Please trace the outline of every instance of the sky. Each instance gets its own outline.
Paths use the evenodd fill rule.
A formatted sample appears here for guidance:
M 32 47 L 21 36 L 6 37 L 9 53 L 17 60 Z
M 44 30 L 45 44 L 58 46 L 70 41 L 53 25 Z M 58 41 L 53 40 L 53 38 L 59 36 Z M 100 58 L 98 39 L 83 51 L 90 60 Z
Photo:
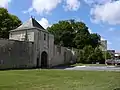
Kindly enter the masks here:
M 117 51 L 118 52 L 120 52 L 120 12 L 120 0 L 0 0 L 0 7 L 4 7 L 4 8 L 8 9 L 9 13 L 11 13 L 19 17 L 19 19 L 23 22 L 27 21 L 31 16 L 36 18 L 35 19 L 45 28 L 46 28 L 51 25 L 58 22 L 59 20 L 63 20 L 74 19 L 78 21 L 82 21 L 89 27 L 89 31 L 92 33 L 97 33 L 101 35 L 102 39 L 104 39 L 108 41 L 108 49 L 113 49 Z

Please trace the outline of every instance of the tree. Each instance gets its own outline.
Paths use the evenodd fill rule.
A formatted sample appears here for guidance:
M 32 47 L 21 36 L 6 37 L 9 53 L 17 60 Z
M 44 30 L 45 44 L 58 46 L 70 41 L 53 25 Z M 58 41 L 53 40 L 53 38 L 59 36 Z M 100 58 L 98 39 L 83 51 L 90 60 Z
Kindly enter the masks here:
M 90 58 L 93 53 L 94 53 L 94 48 L 93 50 L 92 46 L 88 45 L 90 46 L 86 46 L 83 48 L 85 60 L 85 63 L 91 63 L 91 59 Z
M 9 38 L 9 31 L 16 28 L 17 27 L 21 25 L 21 22 L 18 17 L 9 13 L 8 13 L 7 9 L 3 8 L 0 8 L 0 38 Z
M 75 35 L 73 36 L 75 36 L 73 40 L 75 41 L 73 41 L 75 44 L 76 48 L 81 49 L 83 49 L 86 45 L 90 45 L 90 34 L 88 30 L 88 28 L 85 23 L 81 22 L 74 22 L 74 24 L 72 26 L 74 30 Z
M 103 64 L 105 61 L 105 59 L 104 59 L 102 51 L 97 47 L 95 49 L 91 46 L 89 45 L 90 46 L 86 46 L 81 50 L 79 50 L 78 55 L 78 62 L 88 64 L 94 64 L 92 63 L 96 64 L 94 63 L 98 62 Z
M 75 44 L 78 49 L 83 49 L 86 45 L 90 45 L 90 39 L 89 34 L 86 34 L 82 32 L 78 32 L 80 33 L 77 33 L 75 38 L 74 39 Z
M 93 57 L 92 57 L 94 52 L 94 48 L 91 47 L 93 46 L 87 45 L 89 46 L 85 46 L 83 49 L 78 51 L 78 62 L 83 63 L 92 63 Z
M 96 62 L 103 63 L 101 64 L 105 63 L 105 60 L 103 56 L 103 52 L 98 48 L 100 47 L 96 47 L 94 52 L 96 56 Z
M 60 45 L 67 47 L 72 47 L 72 46 L 73 41 L 72 43 L 73 40 L 72 40 L 74 36 L 73 35 L 73 30 L 69 22 L 67 21 L 59 21 L 57 24 L 53 24 L 52 26 L 48 28 L 48 31 L 54 35 L 55 39 L 55 44 Z
M 90 32 L 89 34 L 88 28 L 85 23 L 81 22 L 77 22 L 74 20 L 63 20 L 65 21 L 60 21 L 57 23 L 52 25 L 51 27 L 47 28 L 47 30 L 55 36 L 55 44 L 60 45 L 67 47 L 72 47 L 80 49 L 84 49 L 82 48 L 86 45 L 90 45 L 91 39 Z
M 112 54 L 107 51 L 104 51 L 103 54 L 105 59 L 112 59 Z
M 64 46 L 65 47 L 71 47 L 69 48 L 73 47 L 79 49 L 83 49 L 86 45 L 90 45 L 94 48 L 97 48 L 95 47 L 99 46 L 100 42 L 100 35 L 96 34 L 97 33 L 90 34 L 88 28 L 85 23 L 76 21 L 72 19 L 70 20 L 59 21 L 58 23 L 52 25 L 51 27 L 47 28 L 48 31 L 55 36 L 55 44 Z
M 91 35 L 90 33 L 91 43 L 92 47 L 95 48 L 99 46 L 100 44 L 100 42 L 101 36 L 96 33 L 92 33 Z
M 85 63 L 84 51 L 82 50 L 78 50 L 77 55 L 77 63 Z

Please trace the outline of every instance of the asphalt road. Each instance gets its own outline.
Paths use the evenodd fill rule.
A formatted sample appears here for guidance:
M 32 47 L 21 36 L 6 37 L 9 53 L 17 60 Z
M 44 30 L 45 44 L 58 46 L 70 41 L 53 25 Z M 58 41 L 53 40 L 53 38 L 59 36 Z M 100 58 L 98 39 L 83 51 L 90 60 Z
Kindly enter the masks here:
M 120 71 L 120 67 L 110 66 L 78 66 L 72 67 L 67 66 L 63 67 L 56 67 L 53 69 L 57 69 L 70 70 L 83 70 L 96 71 Z
M 85 70 L 98 71 L 120 71 L 120 67 L 110 66 L 77 66 L 75 67 L 70 67 L 63 69 L 66 70 Z

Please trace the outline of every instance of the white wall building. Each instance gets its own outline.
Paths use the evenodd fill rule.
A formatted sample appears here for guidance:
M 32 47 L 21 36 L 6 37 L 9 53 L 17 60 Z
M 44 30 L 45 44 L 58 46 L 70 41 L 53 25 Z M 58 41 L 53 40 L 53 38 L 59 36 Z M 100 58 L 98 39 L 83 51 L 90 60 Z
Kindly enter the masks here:
M 54 36 L 51 34 L 40 25 L 34 18 L 30 18 L 27 22 L 24 23 L 16 29 L 10 31 L 9 39 L 13 40 L 26 41 L 24 40 L 31 42 L 35 43 L 34 44 L 34 57 L 33 62 L 34 60 L 34 66 L 39 67 L 48 67 L 55 66 L 61 64 L 69 63 L 71 60 L 75 61 L 75 55 L 72 54 L 75 52 L 71 52 L 73 51 L 67 49 L 67 48 L 59 46 L 54 45 Z

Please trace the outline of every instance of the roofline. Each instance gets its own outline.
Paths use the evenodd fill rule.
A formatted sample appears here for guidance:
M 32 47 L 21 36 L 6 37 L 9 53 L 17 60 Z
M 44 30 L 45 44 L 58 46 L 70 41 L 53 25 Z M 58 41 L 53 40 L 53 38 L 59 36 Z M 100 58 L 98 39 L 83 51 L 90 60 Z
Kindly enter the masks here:
M 21 31 L 28 29 L 28 30 L 33 29 L 35 28 L 24 28 L 22 29 L 15 29 L 8 31 L 10 32 Z
M 14 32 L 27 30 L 36 29 L 40 31 L 42 31 L 50 34 L 52 34 L 47 31 L 46 30 L 45 28 L 44 30 L 36 27 L 31 27 L 33 28 L 29 28 L 19 29 L 10 30 L 9 32 Z

